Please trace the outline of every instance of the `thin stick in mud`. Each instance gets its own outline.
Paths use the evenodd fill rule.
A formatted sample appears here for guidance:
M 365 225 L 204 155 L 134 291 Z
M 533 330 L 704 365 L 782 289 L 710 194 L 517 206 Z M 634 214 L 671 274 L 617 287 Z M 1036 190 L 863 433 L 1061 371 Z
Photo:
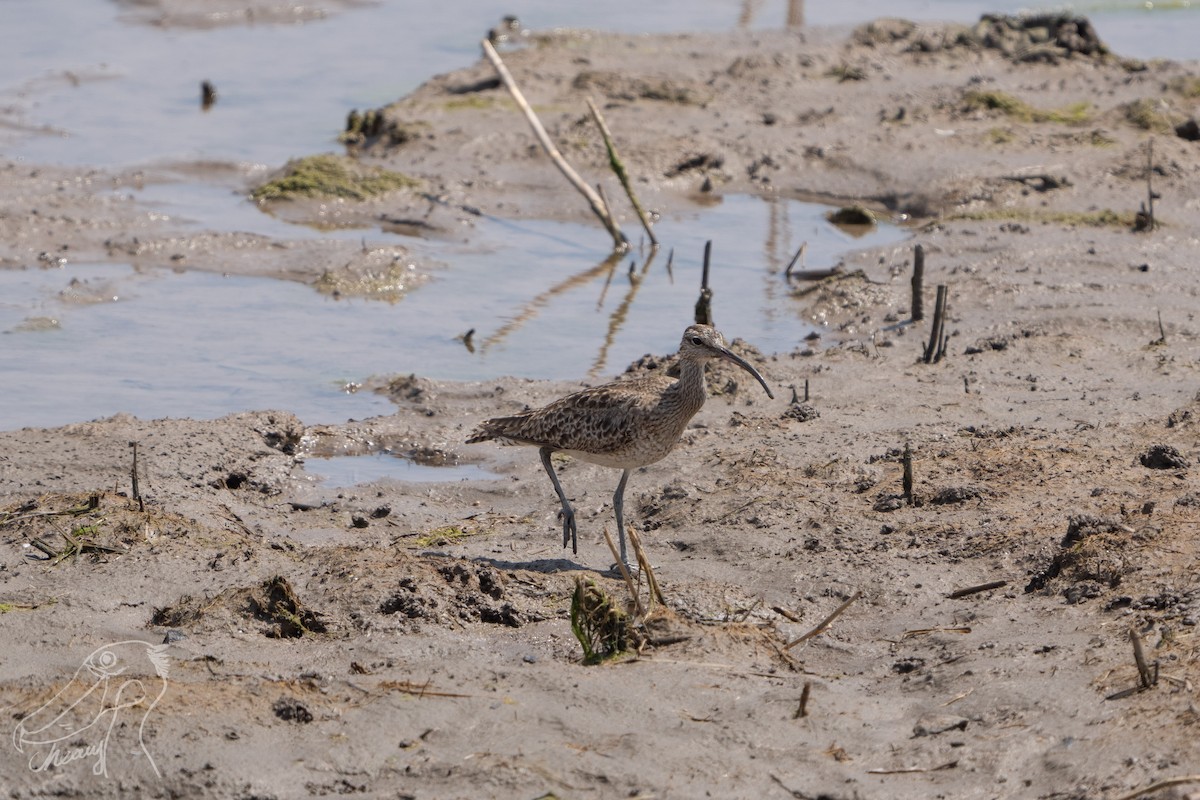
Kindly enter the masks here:
M 708 240 L 705 245 L 703 262 L 702 281 L 700 294 L 695 307 L 695 322 L 699 324 L 714 325 L 711 305 L 713 293 L 708 284 L 711 259 L 712 241 Z
M 652 230 L 648 216 L 641 205 L 635 194 L 624 165 L 618 153 L 610 131 L 600 111 L 590 96 L 586 102 L 600 131 L 606 147 L 611 166 L 626 193 L 646 232 L 653 247 L 658 247 L 658 242 Z
M 920 243 L 914 246 L 914 264 L 911 282 L 911 320 L 914 322 L 924 320 L 923 303 L 924 250 Z
M 801 643 L 822 633 L 829 628 L 833 621 L 839 616 L 853 603 L 862 596 L 861 591 L 856 591 L 852 596 L 843 603 L 816 626 L 808 632 L 786 644 L 784 650 L 790 649 L 796 645 Z
M 553 143 L 544 127 L 528 103 L 490 41 L 484 39 L 480 41 L 484 53 L 493 66 L 512 97 L 525 116 L 543 149 L 566 178 L 587 200 L 593 211 L 613 238 L 615 249 L 623 251 L 629 248 L 628 240 L 614 220 L 606 203 L 578 174 L 565 159 Z

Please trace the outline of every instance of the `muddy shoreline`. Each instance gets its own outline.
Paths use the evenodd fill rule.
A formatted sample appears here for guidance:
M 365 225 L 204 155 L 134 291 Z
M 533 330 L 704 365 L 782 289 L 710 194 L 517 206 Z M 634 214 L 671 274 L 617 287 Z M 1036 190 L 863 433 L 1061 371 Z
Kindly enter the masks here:
M 598 97 L 647 207 L 667 210 L 741 191 L 865 202 L 882 214 L 907 215 L 926 254 L 927 309 L 936 284 L 949 286 L 948 358 L 920 362 L 930 323 L 910 320 L 911 246 L 853 253 L 838 278 L 796 288 L 803 316 L 823 324 L 821 340 L 775 354 L 738 344 L 777 390 L 774 402 L 723 371 L 710 377 L 714 394 L 669 458 L 632 476 L 626 501 L 670 605 L 672 633 L 638 655 L 585 667 L 568 616 L 578 574 L 622 598 L 602 534 L 617 473 L 570 462 L 559 473 L 579 512 L 580 555 L 560 549 L 554 495 L 533 451 L 462 444 L 477 420 L 548 401 L 580 385 L 571 381 L 437 382 L 409 375 L 378 386 L 397 402 L 393 416 L 309 427 L 286 409 L 258 410 L 209 421 L 113 418 L 0 433 L 0 702 L 17 730 L 0 752 L 0 775 L 11 796 L 298 797 L 330 795 L 453 797 L 1110 797 L 1194 772 L 1200 761 L 1200 585 L 1199 370 L 1194 263 L 1200 239 L 1200 145 L 1174 131 L 1197 113 L 1198 64 L 1144 63 L 1079 51 L 1028 59 L 1029 47 L 973 46 L 961 28 L 883 21 L 854 31 L 647 37 L 560 33 L 503 56 L 567 157 L 593 182 L 607 179 L 604 151 L 590 130 L 583 98 Z M 469 228 L 475 213 L 586 219 L 587 208 L 535 148 L 523 122 L 483 61 L 439 77 L 383 110 L 384 125 L 353 148 L 360 161 L 418 178 L 420 187 L 365 201 L 297 202 L 275 212 L 345 224 L 409 219 L 436 231 Z M 0 268 L 21 268 L 58 254 L 316 281 L 330 261 L 350 258 L 356 245 L 179 232 L 112 189 L 156 176 L 4 164 L 0 186 Z M 154 684 L 154 661 L 131 664 L 141 694 L 108 737 L 107 778 L 86 758 L 55 763 L 52 746 L 31 733 L 89 654 L 128 640 L 164 645 L 170 676 Z M 306 454 L 383 447 L 425 459 L 480 463 L 497 474 L 492 480 L 325 489 L 304 470 Z M 1158 228 L 1135 233 L 1151 138 Z M 1131 630 L 1158 671 L 1155 685 L 1139 692 Z M 784 650 L 857 592 L 862 594 L 823 634 Z M 815 416 L 796 410 L 787 389 L 809 382 Z M 905 445 L 913 450 L 913 502 L 900 498 Z M 130 481 L 133 440 L 138 443 L 140 504 Z M 1199 797 L 1194 782 L 1152 796 Z M 952 598 L 954 591 L 999 581 L 1002 587 Z M 61 747 L 84 747 L 96 738 L 80 732 Z

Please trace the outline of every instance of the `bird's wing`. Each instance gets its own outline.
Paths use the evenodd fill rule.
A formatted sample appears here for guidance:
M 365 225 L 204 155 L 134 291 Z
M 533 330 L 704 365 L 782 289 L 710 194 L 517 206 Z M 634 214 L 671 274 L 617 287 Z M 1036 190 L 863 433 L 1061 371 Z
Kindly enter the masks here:
M 672 382 L 668 377 L 653 376 L 642 379 L 616 382 L 582 390 L 559 399 L 542 408 L 518 415 L 491 419 L 481 424 L 471 440 L 491 438 L 507 442 L 551 447 L 556 450 L 587 452 L 608 452 L 622 449 L 637 438 L 641 420 L 659 400 L 662 388 Z

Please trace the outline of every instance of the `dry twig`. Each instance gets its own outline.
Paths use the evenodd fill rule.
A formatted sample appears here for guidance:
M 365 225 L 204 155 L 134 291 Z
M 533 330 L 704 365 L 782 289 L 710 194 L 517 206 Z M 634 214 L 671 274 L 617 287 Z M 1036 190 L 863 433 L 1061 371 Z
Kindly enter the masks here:
M 604 141 L 612 168 L 626 193 L 646 232 L 653 247 L 657 248 L 658 242 L 652 230 L 648 216 L 642 207 L 634 192 L 627 173 L 618 153 L 607 125 L 594 101 L 589 96 L 587 104 L 599 128 Z
M 795 639 L 784 646 L 785 651 L 797 645 L 824 632 L 832 623 L 835 619 L 839 616 L 854 602 L 861 597 L 861 591 L 856 591 L 853 595 L 842 604 L 810 631 Z
M 529 123 L 544 150 L 565 177 L 587 200 L 593 211 L 613 238 L 615 249 L 623 252 L 629 245 L 627 239 L 613 218 L 610 210 L 603 200 L 578 174 L 565 159 L 550 138 L 544 127 L 517 86 L 514 80 L 490 41 L 483 39 L 481 43 L 485 55 L 492 64 L 504 84 Z

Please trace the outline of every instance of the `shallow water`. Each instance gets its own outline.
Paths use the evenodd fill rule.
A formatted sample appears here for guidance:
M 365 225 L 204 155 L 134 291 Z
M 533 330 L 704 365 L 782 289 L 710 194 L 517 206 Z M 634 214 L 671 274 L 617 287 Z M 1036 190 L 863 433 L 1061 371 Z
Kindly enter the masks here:
M 496 475 L 477 465 L 467 464 L 448 466 L 430 466 L 419 464 L 412 460 L 386 453 L 376 453 L 368 455 L 344 456 L 325 458 L 308 458 L 305 462 L 305 472 L 315 477 L 321 487 L 329 489 L 343 488 L 384 479 L 396 480 L 414 483 L 443 482 L 494 478 Z
M 266 217 L 229 187 L 183 177 L 178 183 L 154 185 L 136 193 L 141 202 L 204 229 L 257 232 L 283 238 L 339 237 L 407 247 L 434 279 L 397 304 L 327 299 L 302 286 L 262 279 L 72 263 L 61 268 L 0 271 L 0 428 L 59 424 L 121 412 L 144 416 L 212 417 L 249 408 L 285 408 L 312 424 L 390 412 L 391 405 L 370 392 L 347 392 L 345 387 L 373 376 L 413 372 L 441 379 L 486 379 L 507 373 L 541 379 L 613 374 L 645 352 L 670 353 L 695 302 L 704 239 L 715 240 L 713 283 L 717 324 L 768 352 L 791 350 L 807 332 L 779 273 L 801 241 L 808 241 L 808 267 L 830 266 L 844 250 L 901 241 L 903 232 L 886 226 L 869 239 L 852 240 L 823 221 L 821 206 L 731 196 L 712 209 L 662 221 L 657 230 L 676 255 L 669 275 L 664 251 L 646 270 L 639 256 L 632 281 L 627 257 L 612 271 L 600 263 L 606 243 L 593 226 L 481 219 L 468 245 L 407 239 L 377 231 L 316 232 Z M 433 74 L 474 62 L 479 40 L 500 12 L 488 3 L 373 2 L 303 24 L 246 24 L 200 29 L 155 26 L 153 5 L 95 0 L 3 0 L 0 9 L 7 45 L 0 49 L 0 156 L 9 160 L 115 167 L 207 161 L 277 167 L 291 157 L 332 149 L 347 110 L 380 106 L 409 92 Z M 782 27 L 790 6 L 782 0 L 666 0 L 653 4 L 622 0 L 593 4 L 514 0 L 503 8 L 534 28 L 592 27 L 639 32 L 700 31 Z M 1200 8 L 1116 2 L 1078 5 L 1116 52 L 1133 56 L 1195 57 Z M 868 0 L 789 5 L 810 25 L 850 25 L 881 16 L 974 21 L 983 11 L 1015 11 L 1026 6 L 1010 0 Z M 213 81 L 220 99 L 207 114 L 198 107 L 200 81 Z M 474 353 L 455 338 L 474 328 Z
M 413 373 L 440 379 L 480 380 L 505 375 L 555 379 L 613 374 L 644 353 L 671 353 L 697 299 L 705 238 L 715 239 L 711 279 L 714 317 L 728 335 L 743 337 L 767 352 L 790 351 L 812 328 L 800 319 L 781 272 L 801 241 L 807 241 L 807 266 L 828 266 L 846 249 L 902 241 L 905 232 L 889 224 L 861 239 L 853 239 L 825 221 L 823 205 L 732 196 L 702 213 L 663 220 L 656 231 L 676 248 L 670 275 L 664 251 L 648 267 L 638 258 L 636 279 L 629 278 L 630 255 L 613 267 L 604 265 L 594 245 L 603 238 L 596 227 L 566 223 L 482 221 L 470 244 L 415 243 L 453 266 L 434 270 L 431 281 L 397 303 L 325 297 L 300 284 L 263 278 L 97 264 L 0 271 L 0 376 L 11 376 L 0 396 L 0 427 L 47 426 L 123 412 L 142 417 L 216 417 L 239 409 L 289 409 L 310 425 L 390 413 L 392 404 L 370 391 L 347 392 L 346 387 L 377 376 Z M 473 327 L 473 353 L 457 338 Z M 266 228 L 287 225 L 262 216 Z

